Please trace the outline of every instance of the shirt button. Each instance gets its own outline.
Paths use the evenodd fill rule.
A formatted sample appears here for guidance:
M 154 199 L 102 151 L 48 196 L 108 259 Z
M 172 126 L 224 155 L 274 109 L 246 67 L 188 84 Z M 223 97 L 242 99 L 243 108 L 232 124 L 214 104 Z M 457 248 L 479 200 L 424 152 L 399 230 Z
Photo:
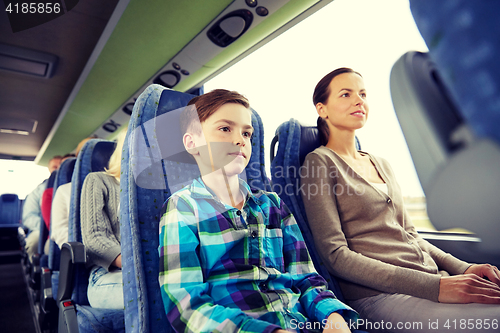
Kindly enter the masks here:
M 391 204 L 392 200 L 389 198 L 388 200 L 387 198 L 387 203 L 390 204 Z
M 253 230 L 255 231 L 252 231 L 251 235 L 253 239 L 254 238 L 257 237 L 257 231 Z
M 408 244 L 411 245 L 414 243 L 412 241 L 408 241 Z
M 422 264 L 423 266 L 427 266 L 427 265 L 424 261 Z
M 264 291 L 268 290 L 266 283 L 262 282 L 259 284 L 259 288 Z
M 239 216 L 242 214 L 240 210 L 239 210 L 235 213 Z

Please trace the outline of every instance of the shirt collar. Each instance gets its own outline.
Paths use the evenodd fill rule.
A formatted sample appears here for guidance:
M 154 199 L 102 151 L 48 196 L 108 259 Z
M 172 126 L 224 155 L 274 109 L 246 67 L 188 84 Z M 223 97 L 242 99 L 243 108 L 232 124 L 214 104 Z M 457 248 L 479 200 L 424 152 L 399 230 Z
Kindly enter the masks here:
M 191 196 L 196 199 L 207 199 L 216 200 L 214 194 L 206 186 L 200 177 L 196 177 L 190 186 Z M 258 203 L 259 201 L 257 197 L 252 193 L 251 189 L 247 183 L 243 179 L 239 178 L 239 183 L 240 189 L 245 197 L 248 199 L 251 199 Z

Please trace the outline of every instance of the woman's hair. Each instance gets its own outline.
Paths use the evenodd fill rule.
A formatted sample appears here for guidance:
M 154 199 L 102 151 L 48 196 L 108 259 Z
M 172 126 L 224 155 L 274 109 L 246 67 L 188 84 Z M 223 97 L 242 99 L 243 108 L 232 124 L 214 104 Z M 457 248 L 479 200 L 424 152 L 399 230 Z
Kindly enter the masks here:
M 75 157 L 77 157 L 79 153 L 87 141 L 92 140 L 90 139 L 94 139 L 94 137 L 88 137 L 86 138 L 81 141 L 80 142 L 77 147 L 75 151 Z
M 121 170 L 121 165 L 123 146 L 125 139 L 127 131 L 127 126 L 121 130 L 116 139 L 116 146 L 114 151 L 109 160 L 108 168 L 105 168 L 105 172 L 110 175 L 116 178 L 120 178 Z
M 331 92 L 329 86 L 332 80 L 337 76 L 341 74 L 348 73 L 353 73 L 358 75 L 361 77 L 363 76 L 350 68 L 343 67 L 334 70 L 326 75 L 319 81 L 314 90 L 313 97 L 313 102 L 315 106 L 319 103 L 326 104 Z M 317 121 L 317 125 L 319 133 L 320 141 L 321 145 L 326 145 L 328 142 L 330 133 L 328 125 L 325 119 L 318 117 Z

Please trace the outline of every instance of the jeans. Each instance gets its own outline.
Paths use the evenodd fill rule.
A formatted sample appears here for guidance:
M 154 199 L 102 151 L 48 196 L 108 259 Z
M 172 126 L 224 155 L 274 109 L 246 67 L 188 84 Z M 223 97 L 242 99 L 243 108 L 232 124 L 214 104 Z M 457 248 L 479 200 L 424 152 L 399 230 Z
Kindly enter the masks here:
M 122 271 L 120 270 L 109 272 L 104 267 L 95 266 L 91 271 L 89 278 L 88 295 L 89 304 L 94 308 L 117 309 L 124 309 L 123 285 L 122 278 Z

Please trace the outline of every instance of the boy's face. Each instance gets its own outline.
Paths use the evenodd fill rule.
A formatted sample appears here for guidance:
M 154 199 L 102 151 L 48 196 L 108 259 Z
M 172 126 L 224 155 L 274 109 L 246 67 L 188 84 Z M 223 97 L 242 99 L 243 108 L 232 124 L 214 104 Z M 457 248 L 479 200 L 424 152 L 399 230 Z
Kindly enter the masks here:
M 253 131 L 250 111 L 242 105 L 234 103 L 229 103 L 222 106 L 202 123 L 201 122 L 202 133 L 196 134 L 192 134 L 193 146 L 198 148 L 192 151 L 203 174 L 207 172 L 212 172 L 224 168 L 227 175 L 237 175 L 243 172 L 250 159 L 252 150 L 250 141 Z

